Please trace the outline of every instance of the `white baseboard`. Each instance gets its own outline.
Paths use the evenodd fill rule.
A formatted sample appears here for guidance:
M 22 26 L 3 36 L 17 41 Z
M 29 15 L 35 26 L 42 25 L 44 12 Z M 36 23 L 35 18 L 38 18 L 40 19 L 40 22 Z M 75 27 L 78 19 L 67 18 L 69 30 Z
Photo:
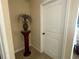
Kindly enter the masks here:
M 33 45 L 30 44 L 30 46 L 31 46 L 41 53 L 43 52 L 38 48 Z M 17 53 L 25 49 L 24 48 L 23 46 L 22 48 L 15 50 L 15 53 Z
M 17 53 L 23 50 L 25 48 L 23 47 L 14 51 L 16 52 L 14 53 Z
M 42 53 L 41 50 L 33 45 L 31 45 L 32 47 L 41 53 Z
M 25 49 L 24 48 L 23 46 L 22 48 L 20 48 L 16 50 L 15 49 L 15 53 L 17 53 Z M 31 45 L 32 44 L 28 45 L 31 46 Z

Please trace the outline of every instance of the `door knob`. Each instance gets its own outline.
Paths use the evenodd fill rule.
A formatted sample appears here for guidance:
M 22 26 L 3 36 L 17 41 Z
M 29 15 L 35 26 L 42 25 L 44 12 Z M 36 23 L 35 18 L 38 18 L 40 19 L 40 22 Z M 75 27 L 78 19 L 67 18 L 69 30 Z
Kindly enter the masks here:
M 42 34 L 45 35 L 45 33 Z

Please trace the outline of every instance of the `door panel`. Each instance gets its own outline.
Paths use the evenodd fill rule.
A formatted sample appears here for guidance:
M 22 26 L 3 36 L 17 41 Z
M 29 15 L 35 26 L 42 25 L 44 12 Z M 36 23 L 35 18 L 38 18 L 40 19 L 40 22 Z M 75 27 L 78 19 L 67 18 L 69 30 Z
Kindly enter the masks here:
M 62 22 L 61 24 L 62 18 L 61 19 L 62 15 L 61 16 L 62 11 L 61 8 L 62 10 L 62 6 L 58 4 L 59 5 L 51 6 L 45 6 L 44 9 L 45 7 L 44 12 L 46 13 L 45 17 L 46 15 L 46 29 L 49 33 L 50 30 L 50 32 L 61 33 L 61 28 Z M 54 28 L 52 29 L 49 28 Z M 46 9 L 46 7 L 47 7 L 47 8 Z
M 46 34 L 45 33 L 44 40 L 44 52 L 50 56 L 55 59 L 61 59 L 59 58 L 61 54 L 60 50 L 61 52 L 61 47 L 62 33 L 63 29 L 62 24 L 62 20 L 63 22 L 62 17 L 62 5 L 60 4 L 55 4 L 51 3 L 51 4 L 44 5 L 43 10 L 43 17 L 44 15 L 43 22 L 43 28 L 44 26 L 43 30 Z

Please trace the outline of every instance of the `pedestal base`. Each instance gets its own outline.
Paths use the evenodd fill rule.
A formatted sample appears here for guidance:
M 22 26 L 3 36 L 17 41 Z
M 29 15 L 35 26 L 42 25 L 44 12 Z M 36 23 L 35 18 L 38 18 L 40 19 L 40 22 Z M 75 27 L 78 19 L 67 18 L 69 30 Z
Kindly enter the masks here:
M 27 51 L 29 52 L 24 52 L 24 56 L 30 56 L 31 52 L 32 51 Z
M 24 31 L 20 32 L 22 33 L 24 37 L 24 41 L 25 49 L 24 56 L 28 56 L 32 53 L 31 52 L 29 48 L 29 35 L 31 31 Z

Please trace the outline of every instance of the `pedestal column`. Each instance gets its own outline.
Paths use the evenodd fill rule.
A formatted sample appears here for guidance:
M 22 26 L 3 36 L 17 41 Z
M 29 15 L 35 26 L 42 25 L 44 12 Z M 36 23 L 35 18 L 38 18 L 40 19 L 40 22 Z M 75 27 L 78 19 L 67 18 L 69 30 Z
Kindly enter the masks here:
M 25 49 L 24 56 L 28 56 L 32 53 L 31 52 L 29 48 L 29 35 L 31 31 L 24 31 L 20 32 L 22 33 L 24 37 L 24 41 Z

